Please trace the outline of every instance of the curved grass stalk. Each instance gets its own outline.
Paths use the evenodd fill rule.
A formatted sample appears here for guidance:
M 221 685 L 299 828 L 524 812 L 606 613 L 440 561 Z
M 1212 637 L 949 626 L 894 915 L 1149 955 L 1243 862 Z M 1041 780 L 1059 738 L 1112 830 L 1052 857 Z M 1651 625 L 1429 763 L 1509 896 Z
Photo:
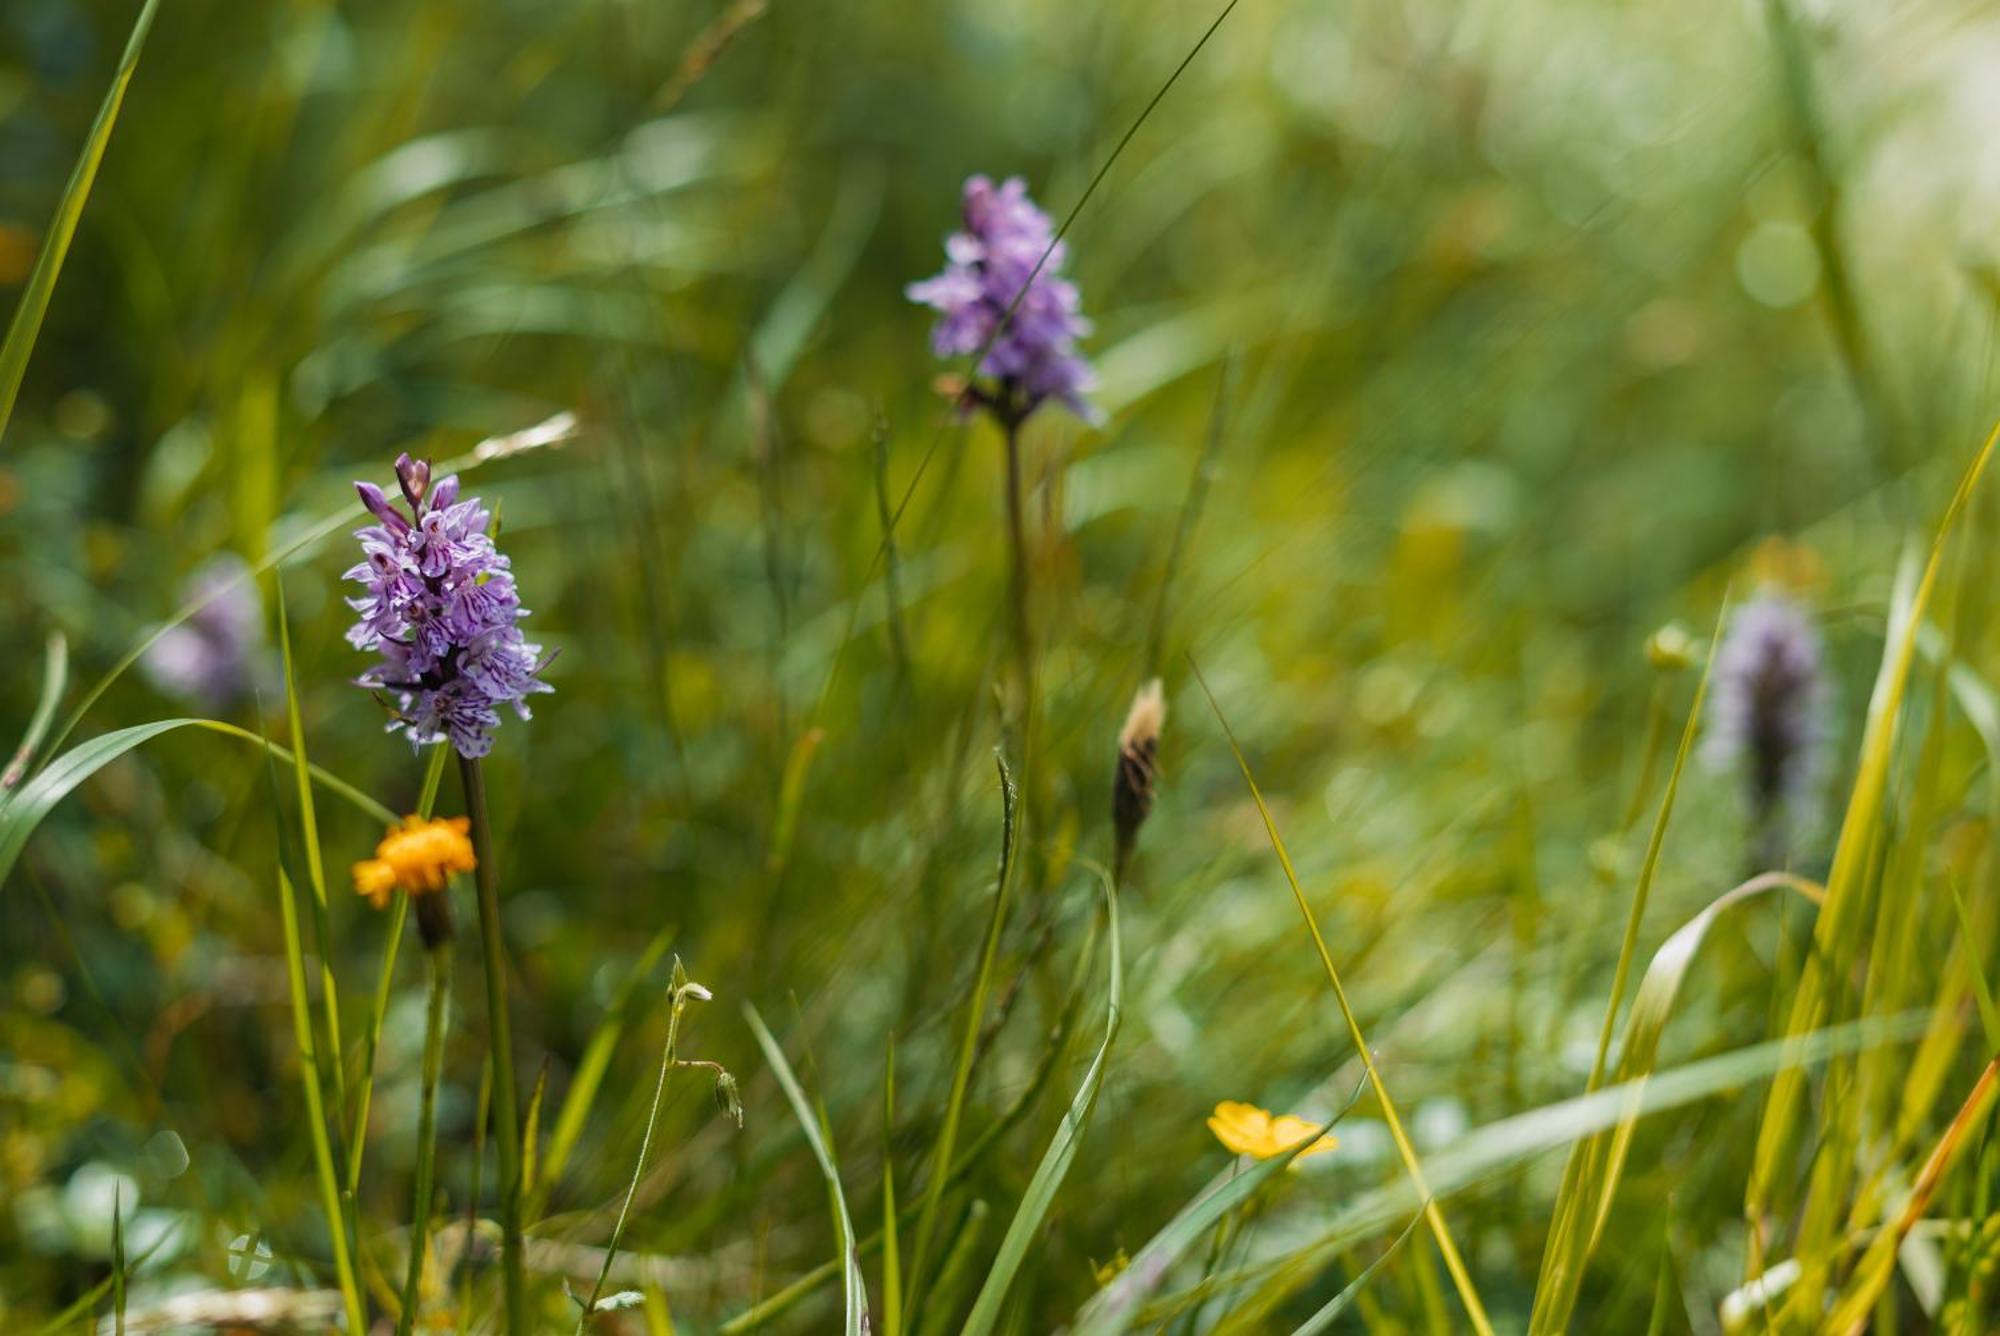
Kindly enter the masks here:
M 997 1326 L 1002 1306 L 1017 1271 L 1048 1212 L 1074 1158 L 1101 1091 L 1110 1053 L 1121 1024 L 1123 982 L 1115 884 L 1108 870 L 1094 868 L 1103 883 L 1109 941 L 1109 977 L 1105 1036 L 1072 1102 L 1031 1179 L 963 1328 L 967 1336 L 986 1336 Z
M 1328 948 L 1272 816 L 1245 758 L 1214 696 L 1191 655 L 1188 661 L 1222 728 L 1230 748 L 1244 776 L 1267 833 L 1304 920 L 1350 1036 L 1381 1108 L 1393 1141 L 1411 1183 L 1422 1202 L 1422 1212 L 1474 1330 L 1481 1336 L 1493 1336 L 1489 1318 L 1427 1181 L 1419 1157 L 1401 1121 L 1340 980 Z
M 933 1235 L 972 1070 L 983 1015 L 1009 905 L 1016 855 L 1019 795 L 1004 756 L 995 751 L 1003 802 L 1002 843 L 995 897 L 967 1010 L 964 1030 L 953 1072 L 944 1118 L 932 1158 L 931 1169 L 915 1231 L 905 1307 L 918 1312 L 928 1248 Z

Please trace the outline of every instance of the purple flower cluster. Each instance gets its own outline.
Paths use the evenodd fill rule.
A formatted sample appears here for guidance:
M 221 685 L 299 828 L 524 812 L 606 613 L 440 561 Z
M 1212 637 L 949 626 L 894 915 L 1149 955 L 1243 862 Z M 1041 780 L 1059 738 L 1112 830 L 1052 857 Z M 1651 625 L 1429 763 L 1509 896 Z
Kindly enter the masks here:
M 1057 400 L 1088 421 L 1095 413 L 1083 397 L 1095 381 L 1089 364 L 1076 352 L 1076 339 L 1089 332 L 1090 323 L 1081 316 L 1077 288 L 1059 275 L 1066 255 L 1047 216 L 1032 201 L 1021 178 L 1010 178 L 998 186 L 984 175 L 971 177 L 963 188 L 963 229 L 946 238 L 947 267 L 939 275 L 907 286 L 906 296 L 941 313 L 930 337 L 934 353 L 942 359 L 972 353 L 987 345 L 1012 307 L 1013 313 L 978 368 L 997 382 L 993 390 L 974 390 L 969 397 L 1016 424 L 1047 399 Z
M 145 651 L 141 664 L 148 678 L 164 693 L 218 709 L 248 694 L 266 675 L 262 613 L 257 588 L 247 564 L 233 553 L 223 553 L 208 560 L 189 577 L 183 590 L 183 602 L 200 605 L 184 620 L 161 633 Z
M 456 474 L 431 485 L 429 463 L 402 455 L 396 465 L 401 491 L 412 512 L 407 518 L 376 485 L 356 483 L 361 499 L 379 523 L 357 530 L 364 558 L 343 577 L 364 585 L 364 595 L 347 600 L 360 617 L 346 636 L 358 649 L 378 653 L 382 660 L 356 680 L 360 685 L 389 692 L 398 710 L 391 727 L 403 729 L 417 746 L 448 740 L 463 757 L 486 755 L 501 704 L 511 704 L 523 719 L 530 716 L 525 697 L 552 689 L 537 676 L 544 665 L 539 646 L 526 642 L 518 622 L 524 617 L 507 557 L 499 553 L 487 531 L 491 515 L 477 499 L 460 500 Z
M 1772 863 L 1783 858 L 1787 826 L 1796 824 L 1823 772 L 1829 736 L 1828 720 L 1832 695 L 1821 638 L 1806 610 L 1786 595 L 1768 589 L 1734 612 L 1713 663 L 1706 757 L 1719 768 L 1741 771 L 1764 846 L 1758 856 Z

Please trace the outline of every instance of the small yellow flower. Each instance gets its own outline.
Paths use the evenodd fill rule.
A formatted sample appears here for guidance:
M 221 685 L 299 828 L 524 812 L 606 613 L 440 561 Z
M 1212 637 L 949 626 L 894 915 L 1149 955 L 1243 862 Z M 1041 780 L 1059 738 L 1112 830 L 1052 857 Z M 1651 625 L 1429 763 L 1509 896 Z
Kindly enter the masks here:
M 442 890 L 451 874 L 473 870 L 477 862 L 468 836 L 469 822 L 465 817 L 425 820 L 413 815 L 391 827 L 376 849 L 376 857 L 353 865 L 355 889 L 378 909 L 386 906 L 393 891 L 400 889 L 416 895 Z
M 1234 1101 L 1222 1101 L 1207 1120 L 1207 1125 L 1226 1149 L 1261 1160 L 1272 1158 L 1285 1153 L 1314 1136 L 1318 1125 L 1293 1114 L 1274 1115 L 1261 1107 Z M 1298 1154 L 1290 1166 L 1295 1169 L 1299 1162 L 1311 1156 L 1331 1151 L 1338 1143 L 1332 1135 L 1321 1135 L 1312 1144 Z

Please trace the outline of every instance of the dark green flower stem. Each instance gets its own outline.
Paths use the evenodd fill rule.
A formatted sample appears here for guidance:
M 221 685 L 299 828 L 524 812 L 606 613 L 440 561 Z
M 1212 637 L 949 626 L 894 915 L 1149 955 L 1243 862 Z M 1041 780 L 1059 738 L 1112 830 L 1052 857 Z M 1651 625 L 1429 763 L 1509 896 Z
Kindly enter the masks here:
M 461 756 L 460 767 L 476 861 L 475 877 L 487 997 L 488 1027 L 492 1055 L 494 1128 L 500 1179 L 506 1330 L 512 1336 L 528 1333 L 521 1218 L 522 1155 L 503 948 L 491 834 L 483 777 L 478 760 Z

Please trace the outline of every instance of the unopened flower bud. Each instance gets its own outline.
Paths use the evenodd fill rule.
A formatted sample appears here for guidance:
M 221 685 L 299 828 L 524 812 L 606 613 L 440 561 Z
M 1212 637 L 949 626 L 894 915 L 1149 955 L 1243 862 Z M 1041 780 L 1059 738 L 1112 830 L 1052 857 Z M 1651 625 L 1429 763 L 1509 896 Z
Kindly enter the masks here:
M 1158 743 L 1166 712 L 1162 683 L 1156 678 L 1145 684 L 1136 694 L 1118 738 L 1118 755 L 1112 798 L 1116 851 L 1115 866 L 1120 876 L 1134 846 L 1138 830 L 1150 812 L 1156 791 Z
M 1646 641 L 1645 650 L 1648 661 L 1652 667 L 1661 672 L 1680 672 L 1693 665 L 1697 657 L 1697 645 L 1686 630 L 1677 623 L 1668 623 L 1654 632 Z
M 413 509 L 419 509 L 430 482 L 430 465 L 428 459 L 414 459 L 406 452 L 399 455 L 395 463 L 395 468 L 402 494 Z

